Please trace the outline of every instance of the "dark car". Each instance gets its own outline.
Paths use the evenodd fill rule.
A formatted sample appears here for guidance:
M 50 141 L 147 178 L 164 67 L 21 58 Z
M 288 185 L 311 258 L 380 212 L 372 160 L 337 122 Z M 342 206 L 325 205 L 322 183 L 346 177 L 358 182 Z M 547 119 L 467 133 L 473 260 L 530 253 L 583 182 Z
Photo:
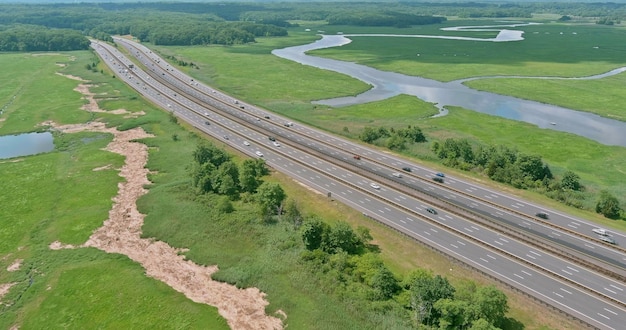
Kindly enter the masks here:
M 266 119 L 270 119 L 270 116 L 267 115 L 263 117 Z
M 548 219 L 549 217 L 547 216 L 549 215 L 543 212 L 539 212 L 535 214 L 538 217 L 544 219 Z
M 444 181 L 444 179 L 440 177 L 436 176 L 438 177 L 433 177 L 432 179 L 437 182 L 439 183 L 443 183 Z
M 276 140 L 273 136 L 269 136 L 268 139 L 271 141 L 276 141 Z
M 401 169 L 407 172 L 411 172 L 412 171 L 410 167 L 404 167 Z
M 362 158 L 358 155 L 354 155 L 353 158 L 357 160 L 360 160 Z
M 210 122 L 209 121 L 205 121 L 206 126 L 207 125 L 210 125 Z
M 436 176 L 444 178 L 442 177 L 445 177 L 445 174 L 440 172 L 435 174 L 437 175 Z
M 437 212 L 434 208 L 430 207 L 426 209 L 426 211 L 432 214 L 437 214 Z

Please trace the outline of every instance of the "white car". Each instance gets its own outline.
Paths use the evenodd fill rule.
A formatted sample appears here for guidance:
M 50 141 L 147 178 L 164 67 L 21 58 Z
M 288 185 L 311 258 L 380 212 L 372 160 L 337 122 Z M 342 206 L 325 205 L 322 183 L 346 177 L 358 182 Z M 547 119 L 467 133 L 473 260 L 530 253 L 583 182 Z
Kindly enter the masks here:
M 402 174 L 398 172 L 394 172 L 393 174 L 392 172 L 392 176 L 399 178 L 403 177 L 402 176 Z
M 273 142 L 273 145 L 277 147 L 280 147 L 280 143 L 276 142 Z
M 244 141 L 243 144 L 246 146 L 250 146 L 250 143 L 248 141 Z
M 263 153 L 259 151 L 256 151 L 256 155 L 259 157 L 263 157 Z
M 610 236 L 608 231 L 607 231 L 604 229 L 598 228 L 594 228 L 596 229 L 592 229 L 593 232 L 599 235 L 604 236 Z
M 380 189 L 380 186 L 376 183 L 372 182 L 371 184 L 370 182 L 370 186 L 375 189 Z

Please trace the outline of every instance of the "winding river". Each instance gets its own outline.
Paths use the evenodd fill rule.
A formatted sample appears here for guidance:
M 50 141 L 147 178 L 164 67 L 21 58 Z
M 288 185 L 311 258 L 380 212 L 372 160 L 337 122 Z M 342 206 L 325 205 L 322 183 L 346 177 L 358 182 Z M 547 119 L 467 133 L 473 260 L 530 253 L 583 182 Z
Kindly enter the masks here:
M 317 101 L 313 103 L 337 107 L 383 100 L 401 94 L 413 95 L 424 101 L 434 103 L 440 110 L 440 115 L 446 115 L 445 106 L 457 106 L 483 113 L 534 124 L 538 127 L 571 133 L 588 138 L 606 145 L 626 146 L 626 122 L 606 118 L 594 114 L 523 99 L 475 90 L 461 84 L 469 79 L 444 82 L 375 69 L 359 64 L 307 55 L 306 51 L 341 46 L 351 42 L 349 36 L 374 36 L 436 38 L 493 42 L 523 41 L 523 31 L 506 29 L 530 24 L 526 23 L 491 26 L 446 28 L 450 30 L 466 30 L 499 31 L 495 38 L 476 38 L 423 35 L 397 35 L 365 34 L 323 35 L 321 39 L 309 44 L 273 50 L 273 55 L 307 65 L 346 74 L 371 85 L 372 89 L 353 97 L 344 97 Z M 598 79 L 626 71 L 626 66 L 596 76 L 565 79 Z

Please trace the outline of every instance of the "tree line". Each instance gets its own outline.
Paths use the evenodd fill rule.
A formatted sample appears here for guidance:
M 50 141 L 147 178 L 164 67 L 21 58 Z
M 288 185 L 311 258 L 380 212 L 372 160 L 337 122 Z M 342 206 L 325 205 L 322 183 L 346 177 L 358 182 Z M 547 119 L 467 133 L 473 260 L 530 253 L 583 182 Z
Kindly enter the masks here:
M 544 163 L 541 157 L 537 155 L 528 155 L 503 145 L 474 146 L 466 139 L 449 138 L 441 142 L 435 141 L 430 148 L 438 158 L 447 166 L 457 168 L 462 170 L 483 173 L 493 180 L 507 184 L 519 189 L 533 189 L 568 205 L 584 209 L 585 193 L 585 187 L 581 184 L 579 175 L 571 171 L 564 172 L 560 178 L 554 176 L 548 165 Z M 617 199 L 607 191 L 601 191 L 596 202 L 595 211 L 609 218 L 615 219 L 620 217 L 622 210 Z
M 40 51 L 60 51 L 83 50 L 88 49 L 90 42 L 79 31 L 64 29 L 49 28 L 33 25 L 15 25 L 0 29 L 0 51 L 19 51 L 23 52 Z
M 366 26 L 391 26 L 401 28 L 412 27 L 410 26 L 419 25 L 438 24 L 448 20 L 444 17 L 440 16 L 431 16 L 410 14 L 390 11 L 372 12 L 360 12 L 348 11 L 329 15 L 326 19 L 329 25 L 343 25 Z

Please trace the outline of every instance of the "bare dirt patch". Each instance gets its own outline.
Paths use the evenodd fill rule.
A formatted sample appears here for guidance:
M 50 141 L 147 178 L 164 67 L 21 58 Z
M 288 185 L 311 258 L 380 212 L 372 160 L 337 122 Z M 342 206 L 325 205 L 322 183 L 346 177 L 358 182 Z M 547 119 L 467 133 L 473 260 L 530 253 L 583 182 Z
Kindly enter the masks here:
M 201 266 L 183 258 L 180 252 L 184 250 L 174 248 L 163 242 L 141 238 L 141 228 L 145 217 L 137 209 L 136 202 L 139 197 L 147 192 L 143 187 L 151 182 L 146 178 L 149 171 L 145 167 L 148 156 L 148 146 L 132 141 L 152 136 L 138 128 L 119 132 L 116 128 L 106 128 L 102 122 L 92 122 L 85 124 L 59 126 L 52 122 L 45 123 L 65 133 L 84 131 L 106 132 L 113 134 L 114 139 L 105 149 L 125 156 L 125 163 L 119 174 L 126 180 L 118 185 L 118 194 L 113 198 L 114 204 L 109 213 L 109 217 L 99 229 L 95 231 L 83 246 L 91 246 L 110 253 L 120 253 L 139 263 L 145 268 L 148 275 L 162 281 L 195 302 L 208 304 L 217 307 L 220 314 L 225 318 L 232 329 L 282 329 L 282 322 L 279 318 L 265 315 L 265 307 L 269 304 L 265 298 L 265 294 L 256 288 L 239 289 L 232 285 L 212 280 L 211 275 L 218 270 L 217 266 Z M 88 111 L 96 110 L 101 111 L 91 96 Z M 55 241 L 49 248 L 74 248 Z M 80 91 L 86 91 L 90 94 L 88 90 L 81 87 Z
M 112 165 L 113 164 L 107 164 L 107 165 L 99 167 L 93 169 L 92 171 L 98 171 L 107 170 L 113 168 Z
M 70 249 L 77 248 L 73 245 L 69 244 L 64 244 L 58 241 L 54 241 L 49 245 L 49 249 L 53 250 Z
M 2 300 L 3 296 L 7 294 L 9 290 L 13 285 L 18 284 L 15 282 L 10 282 L 12 283 L 7 283 L 1 284 L 0 282 L 0 305 L 2 305 L 3 304 L 1 298 Z
M 7 267 L 7 271 L 12 272 L 19 270 L 20 267 L 22 262 L 23 262 L 23 259 L 16 259 L 11 265 Z

